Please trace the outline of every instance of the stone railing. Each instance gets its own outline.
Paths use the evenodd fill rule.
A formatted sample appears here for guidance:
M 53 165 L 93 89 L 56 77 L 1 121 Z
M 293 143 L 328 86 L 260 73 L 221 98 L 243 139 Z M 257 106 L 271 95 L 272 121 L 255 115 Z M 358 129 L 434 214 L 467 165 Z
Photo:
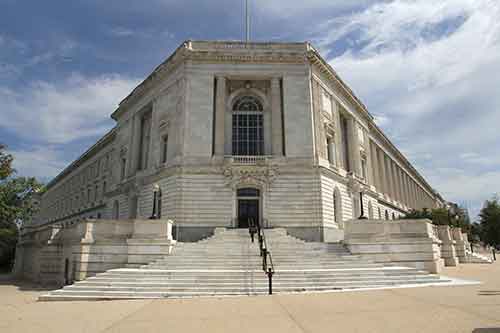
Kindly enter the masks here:
M 242 165 L 264 165 L 269 158 L 269 156 L 264 155 L 260 155 L 258 156 L 225 156 L 226 160 L 233 164 Z
M 402 266 L 413 267 L 435 273 L 439 273 L 443 265 L 440 250 L 441 241 L 434 236 L 435 230 L 430 220 L 424 219 L 419 220 L 393 220 L 389 221 L 379 220 L 350 220 L 345 222 L 344 233 L 344 242 L 352 253 L 372 260 L 379 263 L 390 264 L 396 264 Z
M 68 281 L 79 280 L 113 268 L 130 267 L 138 267 L 149 263 L 170 254 L 173 246 L 176 242 L 172 236 L 173 220 L 124 220 L 88 219 L 67 227 L 56 225 L 46 226 L 24 234 L 16 252 L 16 274 L 20 277 L 27 278 L 36 282 L 63 284 Z

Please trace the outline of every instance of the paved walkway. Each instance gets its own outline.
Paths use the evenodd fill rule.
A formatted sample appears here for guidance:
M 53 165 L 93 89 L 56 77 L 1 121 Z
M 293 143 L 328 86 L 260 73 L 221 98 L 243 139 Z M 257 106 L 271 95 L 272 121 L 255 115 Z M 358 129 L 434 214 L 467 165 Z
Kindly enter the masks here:
M 431 287 L 334 293 L 304 294 L 249 297 L 129 301 L 83 302 L 36 302 L 36 297 L 44 291 L 30 289 L 28 285 L 14 285 L 10 282 L 0 282 L 0 332 L 138 332 L 142 333 L 151 332 L 274 332 L 364 332 L 468 332 L 483 333 L 500 332 L 500 260 L 492 265 L 469 264 L 445 269 L 444 275 L 465 279 L 480 280 L 484 284 L 477 285 L 442 287 Z

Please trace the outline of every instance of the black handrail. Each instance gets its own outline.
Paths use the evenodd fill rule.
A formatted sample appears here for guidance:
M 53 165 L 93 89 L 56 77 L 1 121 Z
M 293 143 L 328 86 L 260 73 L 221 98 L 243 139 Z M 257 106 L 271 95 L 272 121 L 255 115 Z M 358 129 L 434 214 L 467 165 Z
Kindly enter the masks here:
M 268 248 L 268 247 L 264 231 L 261 227 L 259 222 L 257 225 L 253 219 L 249 219 L 249 231 L 252 238 L 253 243 L 254 233 L 257 232 L 259 244 L 260 254 L 262 258 L 262 268 L 265 273 L 268 277 L 268 285 L 269 295 L 272 295 L 272 277 L 275 272 L 271 253 Z

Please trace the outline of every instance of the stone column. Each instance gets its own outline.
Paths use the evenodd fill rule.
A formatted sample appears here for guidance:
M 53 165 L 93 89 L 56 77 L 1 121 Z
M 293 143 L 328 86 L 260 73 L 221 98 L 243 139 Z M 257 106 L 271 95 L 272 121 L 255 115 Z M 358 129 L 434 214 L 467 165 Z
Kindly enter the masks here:
M 389 157 L 390 156 L 385 155 L 384 158 L 384 162 L 386 170 L 387 186 L 388 191 L 387 192 L 388 196 L 392 199 L 394 199 L 394 188 L 392 174 L 391 165 L 391 161 Z
M 400 167 L 396 164 L 395 163 L 396 175 L 396 181 L 397 187 L 398 201 L 402 204 L 404 200 L 403 197 L 402 191 L 401 176 L 401 171 Z
M 272 155 L 277 156 L 283 156 L 282 137 L 282 130 L 281 107 L 281 99 L 280 82 L 279 78 L 272 78 L 271 83 L 271 110 L 272 118 L 271 122 L 272 126 Z
M 380 192 L 384 194 L 386 196 L 388 192 L 387 187 L 387 180 L 386 176 L 385 159 L 384 154 L 381 149 L 377 148 L 377 156 L 378 164 L 380 172 Z
M 216 79 L 217 84 L 216 93 L 216 102 L 214 134 L 215 140 L 214 154 L 217 156 L 224 156 L 225 134 L 225 114 L 226 108 L 225 104 L 226 100 L 226 78 L 219 76 Z
M 455 246 L 456 242 L 453 239 L 450 232 L 450 227 L 446 225 L 438 225 L 438 233 L 439 237 L 442 242 L 441 249 L 441 256 L 445 262 L 445 266 L 457 266 L 459 261 L 457 257 Z
M 357 125 L 355 120 L 352 116 L 347 119 L 348 123 L 348 132 L 350 145 L 349 146 L 349 156 L 351 163 L 351 168 L 355 175 L 361 176 L 362 174 L 361 170 L 360 153 L 360 148 L 358 134 Z
M 140 114 L 136 114 L 133 118 L 130 128 L 132 132 L 131 139 L 131 143 L 129 151 L 129 155 L 127 159 L 128 166 L 127 168 L 129 177 L 135 174 L 138 168 L 139 158 L 140 144 L 141 140 L 140 135 L 141 137 L 141 119 Z
M 367 183 L 370 185 L 374 185 L 374 173 L 373 169 L 374 167 L 372 161 L 371 145 L 371 141 L 368 136 L 369 135 L 365 134 L 365 142 L 366 160 L 366 165 L 367 171 L 366 169 L 367 177 Z
M 404 196 L 404 200 L 405 206 L 409 207 L 409 201 L 407 187 L 407 176 L 405 171 L 403 169 L 402 172 L 402 183 Z
M 379 169 L 377 161 L 377 152 L 375 144 L 370 140 L 369 143 L 370 158 L 371 174 L 371 184 L 376 187 L 376 189 L 380 191 L 379 181 L 380 181 Z

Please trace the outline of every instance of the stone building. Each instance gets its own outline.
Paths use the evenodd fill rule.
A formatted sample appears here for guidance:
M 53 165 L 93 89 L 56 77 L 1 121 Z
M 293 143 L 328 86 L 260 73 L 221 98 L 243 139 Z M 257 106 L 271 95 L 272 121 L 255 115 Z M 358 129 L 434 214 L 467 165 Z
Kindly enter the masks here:
M 211 234 L 216 227 L 246 227 L 252 218 L 266 228 L 283 227 L 292 235 L 306 240 L 335 241 L 343 239 L 343 222 L 362 216 L 372 219 L 397 219 L 411 209 L 432 208 L 443 205 L 443 200 L 376 125 L 368 110 L 310 43 L 255 43 L 212 41 L 186 41 L 125 98 L 111 116 L 117 122 L 115 127 L 49 183 L 40 203 L 41 211 L 30 227 L 49 224 L 70 225 L 89 218 L 114 220 L 147 219 L 152 215 L 154 206 L 156 215 L 176 221 L 174 233 L 179 240 L 194 241 Z

